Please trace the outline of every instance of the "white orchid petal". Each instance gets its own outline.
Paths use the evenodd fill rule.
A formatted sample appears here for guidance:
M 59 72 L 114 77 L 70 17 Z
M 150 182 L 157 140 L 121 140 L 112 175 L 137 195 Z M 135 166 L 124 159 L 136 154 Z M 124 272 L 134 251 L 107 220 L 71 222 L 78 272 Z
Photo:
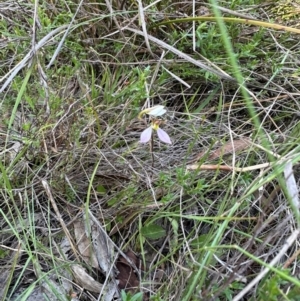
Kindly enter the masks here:
M 158 127 L 157 132 L 158 136 L 161 141 L 168 144 L 172 144 L 171 140 L 168 134 L 163 130 L 159 128 Z
M 161 116 L 167 112 L 165 108 L 164 110 L 164 106 L 160 105 L 156 105 L 158 106 L 155 106 L 149 109 L 149 111 L 147 113 L 148 115 L 153 116 Z
M 152 134 L 152 130 L 153 130 L 151 126 L 149 127 L 142 132 L 140 138 L 140 143 L 147 143 L 151 138 Z

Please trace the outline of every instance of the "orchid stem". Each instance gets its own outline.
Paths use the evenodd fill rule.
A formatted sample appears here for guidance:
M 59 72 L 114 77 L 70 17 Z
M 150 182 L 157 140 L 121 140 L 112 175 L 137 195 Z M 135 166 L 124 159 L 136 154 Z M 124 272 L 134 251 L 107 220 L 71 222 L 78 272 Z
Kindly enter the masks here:
M 152 159 L 152 169 L 154 166 L 154 156 L 153 151 L 154 139 L 153 134 L 152 132 L 150 143 L 150 151 Z

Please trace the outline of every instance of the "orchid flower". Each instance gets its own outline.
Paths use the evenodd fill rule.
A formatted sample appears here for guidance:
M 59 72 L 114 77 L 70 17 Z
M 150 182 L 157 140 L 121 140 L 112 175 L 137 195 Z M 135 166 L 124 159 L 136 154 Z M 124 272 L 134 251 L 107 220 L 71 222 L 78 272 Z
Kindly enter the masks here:
M 150 140 L 152 136 L 153 130 L 156 130 L 158 136 L 161 141 L 168 144 L 172 144 L 171 140 L 168 134 L 163 130 L 159 127 L 159 122 L 153 121 L 150 126 L 141 133 L 140 142 L 142 143 L 146 143 Z
M 153 130 L 155 130 L 160 140 L 165 143 L 170 144 L 172 143 L 170 138 L 168 134 L 163 130 L 159 127 L 160 121 L 158 120 L 154 120 L 148 128 L 144 130 L 141 134 L 140 141 L 141 143 L 145 143 L 149 142 L 152 136 Z M 149 115 L 153 117 L 157 117 L 161 116 L 165 114 L 167 110 L 161 105 L 156 105 L 156 106 L 149 108 L 148 108 L 144 110 L 139 113 L 138 118 L 141 119 L 145 114 Z

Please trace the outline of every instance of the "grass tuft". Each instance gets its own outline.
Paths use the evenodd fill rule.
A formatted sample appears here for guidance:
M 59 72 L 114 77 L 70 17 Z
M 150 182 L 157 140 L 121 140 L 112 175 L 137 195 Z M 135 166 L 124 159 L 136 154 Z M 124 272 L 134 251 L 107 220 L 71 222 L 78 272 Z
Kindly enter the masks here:
M 157 301 L 178 300 L 298 300 L 300 287 L 298 238 L 300 229 L 299 202 L 299 71 L 298 46 L 297 1 L 269 2 L 240 0 L 218 3 L 214 0 L 201 2 L 100 1 L 96 3 L 82 1 L 32 2 L 24 0 L 17 2 L 5 1 L 1 3 L 0 74 L 1 92 L 0 153 L 0 299 L 17 301 L 36 297 L 40 300 L 153 300 Z M 140 112 L 156 105 L 164 106 L 166 113 L 161 116 L 153 116 L 147 111 L 138 118 Z M 140 143 L 140 134 L 152 124 L 154 128 L 150 143 Z M 172 144 L 164 143 L 157 134 L 158 127 L 170 136 Z

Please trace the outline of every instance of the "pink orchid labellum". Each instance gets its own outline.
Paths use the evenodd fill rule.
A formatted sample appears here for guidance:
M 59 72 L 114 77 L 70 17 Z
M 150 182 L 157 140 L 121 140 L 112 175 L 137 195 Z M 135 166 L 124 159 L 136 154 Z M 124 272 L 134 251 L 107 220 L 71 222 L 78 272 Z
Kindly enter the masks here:
M 171 140 L 168 134 L 163 130 L 159 127 L 159 123 L 155 121 L 151 123 L 150 127 L 146 128 L 141 134 L 140 141 L 141 143 L 145 143 L 149 142 L 152 136 L 153 130 L 156 130 L 158 136 L 161 141 L 168 144 L 172 144 Z

